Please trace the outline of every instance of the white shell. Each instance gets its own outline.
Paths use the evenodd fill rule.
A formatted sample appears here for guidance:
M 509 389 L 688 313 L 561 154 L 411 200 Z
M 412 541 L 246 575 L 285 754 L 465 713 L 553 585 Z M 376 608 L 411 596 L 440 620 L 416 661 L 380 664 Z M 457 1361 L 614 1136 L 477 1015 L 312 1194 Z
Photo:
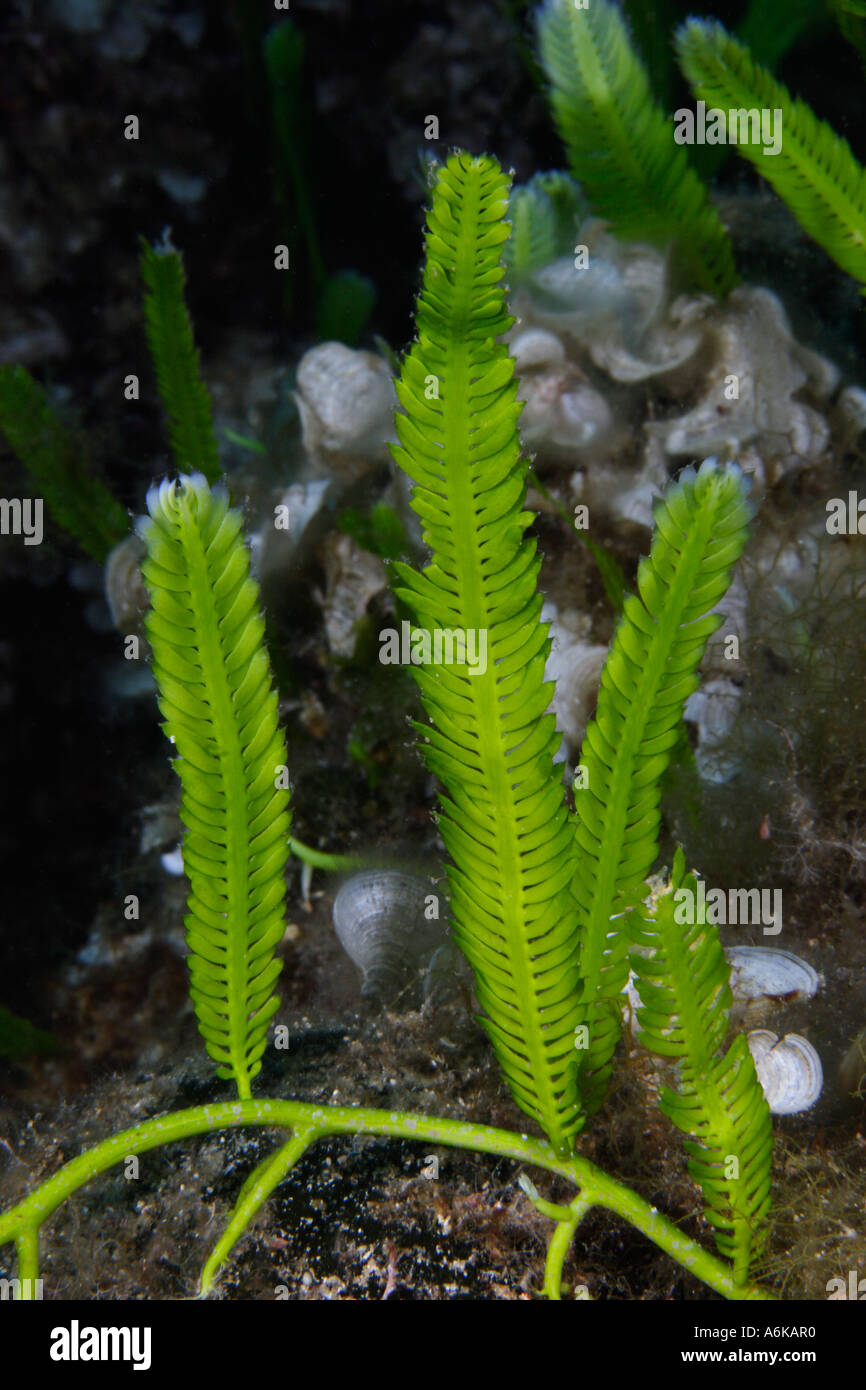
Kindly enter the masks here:
M 834 424 L 839 445 L 843 448 L 855 448 L 860 438 L 866 430 L 866 391 L 858 387 L 846 387 L 839 394 L 834 407 Z
M 565 360 L 565 350 L 561 341 L 554 333 L 541 329 L 523 330 L 513 338 L 510 344 L 510 353 L 514 360 L 518 373 L 545 366 L 562 364 Z
M 429 881 L 403 872 L 381 869 L 363 871 L 347 880 L 338 891 L 333 906 L 333 918 L 337 936 L 345 951 L 360 969 L 363 977 L 362 996 L 369 999 L 393 1000 L 409 983 L 421 960 L 432 955 L 446 940 L 445 922 L 438 919 L 428 920 L 425 916 L 426 899 L 434 893 Z
M 336 455 L 360 460 L 387 457 L 386 440 L 394 439 L 393 418 L 397 400 L 391 373 L 384 360 L 369 352 L 353 350 L 338 342 L 327 342 L 318 345 L 303 355 L 298 367 L 296 400 L 300 411 L 304 446 L 313 453 L 324 453 L 333 467 Z
M 354 654 L 357 638 L 357 625 L 362 619 L 372 598 L 389 586 L 382 560 L 364 550 L 351 536 L 343 533 L 331 533 L 324 541 L 320 551 L 324 554 L 326 581 L 326 592 L 323 602 L 325 626 L 330 651 L 336 656 L 350 658 Z
M 550 707 L 556 716 L 557 729 L 563 735 L 569 752 L 576 753 L 580 747 L 598 694 L 601 672 L 608 650 L 606 646 L 587 641 L 589 624 L 569 612 L 560 613 L 554 603 L 548 599 L 542 608 L 541 620 L 549 622 L 552 645 L 545 667 L 545 679 L 555 683 L 555 690 Z
M 572 368 L 551 365 L 534 372 L 526 372 L 520 379 L 518 397 L 525 403 L 518 427 L 525 445 L 535 447 L 547 444 L 569 449 L 578 450 L 597 445 L 609 435 L 613 422 L 612 413 L 605 398 L 593 388 L 582 383 Z
M 654 440 L 649 440 L 641 466 L 638 470 L 607 461 L 598 461 L 586 469 L 580 490 L 580 500 L 588 504 L 592 513 L 595 509 L 617 521 L 626 521 L 653 529 L 653 508 L 669 482 L 667 462 L 663 451 Z M 573 478 L 571 491 L 576 492 Z
M 650 434 L 662 441 L 669 455 L 705 456 L 718 451 L 735 458 L 752 440 L 764 460 L 770 484 L 785 474 L 819 458 L 829 443 L 829 428 L 822 414 L 798 398 L 802 388 L 807 388 L 816 399 L 825 400 L 838 384 L 838 371 L 832 363 L 798 343 L 793 337 L 783 306 L 776 296 L 766 289 L 742 286 L 733 291 L 706 328 L 714 362 L 703 395 L 686 414 L 646 426 Z M 738 394 L 731 395 L 734 382 Z
M 146 554 L 146 545 L 139 535 L 132 533 L 113 547 L 106 560 L 104 579 L 106 598 L 115 628 L 122 633 L 140 633 L 144 631 L 143 616 L 149 607 L 150 600 L 141 572 L 141 564 Z
M 333 480 L 329 478 L 315 478 L 302 483 L 295 483 L 282 493 L 266 513 L 261 527 L 251 538 L 251 571 L 260 581 L 269 582 L 298 571 L 305 565 L 333 522 L 333 514 L 326 499 Z M 288 527 L 278 529 L 274 523 L 278 507 L 287 508 Z
M 812 1045 L 800 1035 L 788 1034 L 780 1040 L 774 1032 L 761 1029 L 747 1034 L 747 1042 L 755 1062 L 757 1074 L 772 1113 L 782 1115 L 795 1114 L 810 1108 L 819 1098 L 823 1085 L 823 1072 L 820 1058 Z
M 811 965 L 792 953 L 778 948 L 758 946 L 726 947 L 725 953 L 731 968 L 731 987 L 735 999 L 746 1002 L 766 998 L 782 1003 L 811 999 L 819 989 L 820 977 Z
M 576 269 L 573 258 L 569 256 L 557 259 L 532 274 L 526 282 L 535 313 L 565 327 L 573 334 L 591 334 L 602 323 L 616 318 L 628 302 L 629 292 L 618 267 L 600 255 L 592 254 L 586 269 Z
M 162 866 L 166 872 L 173 876 L 182 876 L 185 872 L 182 847 L 180 844 L 172 851 L 161 854 L 160 859 Z

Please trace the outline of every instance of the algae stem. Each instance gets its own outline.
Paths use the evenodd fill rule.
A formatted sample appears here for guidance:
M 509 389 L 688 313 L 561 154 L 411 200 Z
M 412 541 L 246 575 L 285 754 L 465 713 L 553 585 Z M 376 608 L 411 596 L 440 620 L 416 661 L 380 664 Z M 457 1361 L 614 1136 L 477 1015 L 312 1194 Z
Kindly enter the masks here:
M 416 1140 L 482 1152 L 525 1162 L 564 1176 L 576 1185 L 587 1207 L 598 1205 L 620 1215 L 683 1266 L 725 1297 L 741 1300 L 769 1300 L 775 1296 L 753 1285 L 736 1285 L 731 1267 L 708 1253 L 640 1197 L 579 1155 L 559 1156 L 546 1141 L 479 1124 L 359 1107 L 334 1107 L 291 1101 L 257 1099 L 200 1106 L 151 1119 L 104 1141 L 68 1163 L 20 1203 L 0 1217 L 0 1244 L 15 1240 L 28 1270 L 34 1268 L 36 1230 L 72 1192 L 125 1157 L 194 1135 L 246 1125 L 286 1128 L 296 1131 L 294 1141 L 306 1146 L 326 1135 L 365 1134 Z M 269 1181 L 288 1152 L 285 1147 L 262 1172 L 262 1177 L 248 1194 L 252 1200 Z

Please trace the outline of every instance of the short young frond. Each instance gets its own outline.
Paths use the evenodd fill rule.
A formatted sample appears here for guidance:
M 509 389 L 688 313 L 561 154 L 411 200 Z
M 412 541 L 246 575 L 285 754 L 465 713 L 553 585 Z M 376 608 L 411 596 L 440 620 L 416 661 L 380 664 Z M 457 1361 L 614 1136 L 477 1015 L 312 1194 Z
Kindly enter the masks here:
M 579 221 L 589 212 L 579 189 L 570 176 L 557 170 L 535 175 L 527 184 L 512 189 L 506 213 L 512 229 L 502 251 L 508 285 L 512 290 L 531 274 L 559 257 L 572 252 Z
M 631 957 L 641 1006 L 637 1011 L 641 1042 L 651 1051 L 679 1062 L 680 1076 L 677 1090 L 666 1088 L 659 1095 L 660 1107 L 679 1129 L 694 1140 L 685 1145 L 690 1175 L 702 1189 L 720 1253 L 733 1262 L 736 1281 L 744 1284 L 765 1237 L 764 1224 L 769 1211 L 773 1136 L 770 1112 L 745 1035 L 738 1034 L 724 1056 L 720 1053 L 728 1030 L 731 995 L 728 966 L 716 926 L 699 918 L 692 925 L 678 920 L 679 893 L 697 896 L 695 875 L 685 875 L 682 851 L 678 851 L 668 889 L 655 897 L 650 913 L 638 910 L 631 916 L 636 948 Z
M 171 445 L 178 471 L 200 471 L 210 483 L 216 482 L 222 472 L 213 427 L 210 394 L 200 374 L 199 357 L 184 296 L 185 276 L 181 254 L 171 247 L 153 247 L 142 240 L 141 271 L 147 290 L 144 303 L 146 335 L 156 374 L 158 390 L 168 418 Z

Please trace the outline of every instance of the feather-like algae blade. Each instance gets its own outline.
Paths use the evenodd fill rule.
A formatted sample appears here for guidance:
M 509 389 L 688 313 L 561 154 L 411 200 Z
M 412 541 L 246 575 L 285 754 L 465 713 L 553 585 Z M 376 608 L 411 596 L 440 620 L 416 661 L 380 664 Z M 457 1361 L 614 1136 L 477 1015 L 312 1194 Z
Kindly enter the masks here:
M 146 288 L 144 304 L 146 335 L 157 378 L 158 391 L 167 415 L 172 449 L 177 468 L 185 472 L 199 471 L 213 484 L 222 472 L 214 432 L 210 394 L 200 372 L 199 356 L 184 293 L 186 280 L 182 257 L 170 244 L 151 245 L 142 239 L 141 272 Z
M 399 417 L 395 459 L 416 483 L 413 502 L 433 558 L 422 574 L 398 564 L 399 591 L 420 626 L 472 630 L 486 634 L 487 665 L 471 674 L 466 665 L 413 667 L 433 727 L 418 726 L 427 763 L 444 784 L 439 825 L 453 862 L 449 868 L 453 935 L 473 966 L 485 1026 L 516 1103 L 536 1120 L 559 1150 L 568 1151 L 582 1122 L 575 1085 L 576 915 L 570 888 L 572 849 L 560 776 L 552 759 L 558 743 L 549 721 L 538 721 L 550 698 L 543 667 L 550 644 L 545 625 L 538 626 L 537 546 L 524 535 L 532 516 L 523 511 L 527 465 L 520 453 L 513 363 L 499 337 L 509 326 L 500 262 L 510 181 L 493 159 L 457 154 L 438 170 L 427 222 L 426 261 L 416 316 L 418 339 L 404 361 L 397 393 L 406 415 Z M 430 378 L 438 383 L 437 399 L 430 400 Z
M 700 288 L 722 296 L 738 281 L 729 237 L 683 148 L 675 143 L 670 120 L 655 102 L 645 68 L 633 48 L 622 12 L 611 0 L 594 0 L 582 9 L 569 0 L 546 0 L 537 13 L 539 55 L 547 77 L 554 119 L 566 149 L 572 171 L 596 214 L 608 221 L 620 236 L 673 247 L 677 261 Z
M 690 20 L 675 35 L 680 65 L 695 94 L 710 106 L 729 111 L 771 112 L 778 137 L 778 150 L 759 142 L 738 142 L 737 148 L 782 197 L 805 229 L 843 269 L 866 286 L 866 171 L 855 158 L 847 141 L 814 114 L 807 104 L 792 97 L 789 91 L 753 59 L 748 49 L 715 21 Z
M 186 926 L 192 998 L 200 1031 L 221 1078 L 234 1079 L 241 1099 L 250 1097 L 250 1083 L 260 1071 L 268 1024 L 280 1001 L 273 988 L 281 966 L 273 951 L 282 933 L 290 819 L 289 794 L 285 784 L 286 748 L 264 645 L 257 584 L 251 579 L 240 513 L 230 508 L 224 487 L 210 488 L 202 474 L 194 474 L 150 489 L 147 501 L 149 516 L 138 525 L 148 547 L 142 572 L 153 603 L 146 621 L 165 732 L 177 751 L 175 766 L 182 784 L 181 816 L 185 825 L 184 862 L 190 883 Z
M 645 898 L 644 882 L 657 855 L 661 778 L 675 745 L 685 702 L 698 683 L 697 671 L 707 639 L 722 618 L 708 614 L 726 593 L 734 565 L 746 542 L 751 515 L 746 481 L 736 464 L 721 467 L 707 459 L 698 472 L 686 468 L 655 509 L 656 526 L 650 556 L 640 563 L 638 593 L 629 597 L 602 674 L 596 718 L 589 724 L 580 757 L 582 775 L 575 789 L 575 890 L 580 922 L 581 1036 L 579 1083 L 582 1103 L 592 1114 L 604 1097 L 621 1028 L 620 996 L 628 975 L 628 945 L 624 914 Z M 719 566 L 719 537 L 724 537 L 723 565 Z
M 631 914 L 634 945 L 631 961 L 641 1005 L 637 1011 L 640 1040 L 648 1049 L 679 1063 L 678 1088 L 664 1088 L 659 1095 L 660 1108 L 690 1140 L 686 1145 L 690 1175 L 701 1187 L 719 1251 L 734 1264 L 735 1280 L 744 1284 L 765 1240 L 770 1198 L 773 1137 L 770 1111 L 745 1037 L 740 1033 L 724 1055 L 722 1049 L 728 1029 L 731 1000 L 730 971 L 716 926 L 706 921 L 706 909 L 701 910 L 695 875 L 686 875 L 682 850 L 677 851 L 669 885 L 652 895 L 647 907 Z M 697 907 L 690 924 L 677 909 L 685 893 Z

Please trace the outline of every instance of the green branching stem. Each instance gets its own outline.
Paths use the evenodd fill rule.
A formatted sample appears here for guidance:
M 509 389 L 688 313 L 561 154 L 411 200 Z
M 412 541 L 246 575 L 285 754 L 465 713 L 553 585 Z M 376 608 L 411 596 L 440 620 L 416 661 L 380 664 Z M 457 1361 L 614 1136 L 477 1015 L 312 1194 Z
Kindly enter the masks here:
M 326 871 L 336 873 L 353 871 L 363 868 L 366 861 L 359 856 L 339 855 L 317 850 L 290 836 L 288 843 L 292 855 L 303 863 Z
M 129 519 L 124 509 L 95 475 L 87 447 L 78 434 L 67 427 L 49 400 L 44 388 L 21 366 L 2 364 L 0 368 L 0 434 L 28 472 L 54 520 L 67 531 L 88 554 L 99 563 L 104 562 L 110 550 L 129 533 Z
M 567 1217 L 558 1220 L 550 1239 L 546 1259 L 543 1292 L 551 1301 L 561 1301 L 562 1268 L 576 1231 L 580 1223 L 593 1204 L 580 1193 L 569 1206 Z
M 547 77 L 553 118 L 566 149 L 571 171 L 597 216 L 606 219 L 619 237 L 674 247 L 674 261 L 700 289 L 724 296 L 738 280 L 729 237 L 682 147 L 674 143 L 668 118 L 653 97 L 647 71 L 633 48 L 620 7 L 609 0 L 594 0 L 588 8 L 576 8 L 571 0 L 547 0 L 536 12 L 539 55 Z
M 258 1165 L 246 1180 L 237 1198 L 231 1219 L 203 1268 L 200 1280 L 200 1296 L 206 1296 L 218 1271 L 267 1199 L 319 1135 L 315 1126 L 304 1127 L 299 1125 L 288 1142 Z
M 15 1207 L 0 1216 L 0 1246 L 15 1240 L 30 1278 L 37 1273 L 35 1232 L 66 1199 L 84 1184 L 132 1154 L 140 1154 L 169 1143 L 222 1129 L 256 1126 L 292 1129 L 301 1140 L 294 1161 L 317 1139 L 337 1134 L 363 1134 L 419 1141 L 488 1153 L 536 1166 L 574 1182 L 587 1206 L 600 1206 L 622 1217 L 680 1264 L 721 1295 L 738 1300 L 770 1300 L 774 1295 L 754 1285 L 736 1285 L 731 1267 L 711 1255 L 635 1193 L 612 1178 L 581 1155 L 558 1155 L 547 1141 L 487 1126 L 427 1116 L 356 1107 L 334 1107 L 282 1100 L 262 1099 L 205 1105 L 157 1117 L 109 1138 L 72 1160 Z M 263 1164 L 259 1181 L 266 1181 Z M 287 1153 L 284 1148 L 274 1161 Z
M 524 1174 L 519 1177 L 519 1185 L 539 1212 L 555 1223 L 548 1245 L 543 1292 L 551 1301 L 561 1301 L 562 1268 L 576 1230 L 583 1218 L 592 1207 L 592 1203 L 580 1192 L 568 1206 L 553 1203 L 541 1197 L 528 1175 Z
M 18 1262 L 18 1274 L 21 1301 L 34 1301 L 36 1294 L 36 1290 L 39 1273 L 39 1228 L 37 1224 L 26 1226 L 16 1238 L 16 1250 Z

